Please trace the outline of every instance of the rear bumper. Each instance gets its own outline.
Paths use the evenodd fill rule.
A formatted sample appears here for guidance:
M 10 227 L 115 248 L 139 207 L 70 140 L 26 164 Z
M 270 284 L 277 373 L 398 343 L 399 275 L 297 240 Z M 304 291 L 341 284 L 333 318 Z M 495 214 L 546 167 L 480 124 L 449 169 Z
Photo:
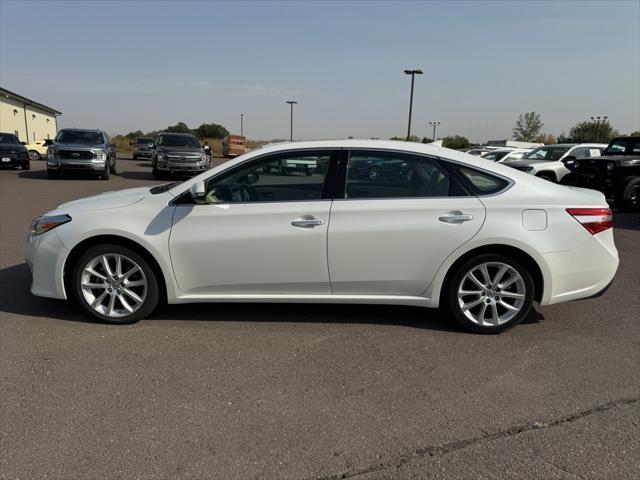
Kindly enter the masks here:
M 569 251 L 539 254 L 537 259 L 538 263 L 545 266 L 547 270 L 545 277 L 545 290 L 541 304 L 544 305 L 594 297 L 604 294 L 606 290 L 613 280 L 619 264 L 618 254 L 613 242 L 613 233 L 610 229 L 606 231 L 593 236 L 577 248 Z

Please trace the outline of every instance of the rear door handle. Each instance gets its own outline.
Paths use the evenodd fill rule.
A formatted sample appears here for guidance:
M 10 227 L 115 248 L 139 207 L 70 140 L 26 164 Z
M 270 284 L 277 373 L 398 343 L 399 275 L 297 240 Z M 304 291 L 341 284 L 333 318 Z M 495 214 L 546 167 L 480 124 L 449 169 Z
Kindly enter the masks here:
M 305 215 L 294 219 L 290 224 L 296 227 L 310 229 L 324 224 L 324 219 L 315 217 L 311 215 Z
M 438 217 L 441 222 L 453 224 L 459 224 L 473 219 L 473 216 L 469 214 L 465 214 L 459 211 L 454 211 Z

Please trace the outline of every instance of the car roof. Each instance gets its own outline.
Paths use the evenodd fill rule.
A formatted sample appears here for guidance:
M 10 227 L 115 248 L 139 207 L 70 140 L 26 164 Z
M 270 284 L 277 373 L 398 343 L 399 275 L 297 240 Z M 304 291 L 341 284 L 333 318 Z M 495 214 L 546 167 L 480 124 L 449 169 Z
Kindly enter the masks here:
M 59 130 L 59 132 L 64 131 L 71 131 L 90 132 L 100 133 L 103 131 L 99 129 L 91 129 L 73 128 L 63 128 Z
M 186 133 L 168 132 L 161 132 L 157 135 L 168 135 L 181 136 L 185 136 L 194 137 L 194 135 L 190 133 Z

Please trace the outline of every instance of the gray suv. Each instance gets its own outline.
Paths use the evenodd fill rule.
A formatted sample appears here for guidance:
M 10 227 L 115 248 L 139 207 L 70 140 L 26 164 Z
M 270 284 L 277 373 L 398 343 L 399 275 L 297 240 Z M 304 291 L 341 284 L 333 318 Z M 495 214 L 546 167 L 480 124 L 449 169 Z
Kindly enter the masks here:
M 63 129 L 58 132 L 53 145 L 48 148 L 47 155 L 47 171 L 49 178 L 57 178 L 63 173 L 89 173 L 100 177 L 105 180 L 109 179 L 110 173 L 116 173 L 116 147 L 110 140 L 106 133 L 100 130 L 72 129 Z
M 196 174 L 209 169 L 209 160 L 202 146 L 196 138 L 192 134 L 162 133 L 158 136 L 153 146 L 152 163 L 152 171 L 155 178 L 163 178 L 172 174 Z

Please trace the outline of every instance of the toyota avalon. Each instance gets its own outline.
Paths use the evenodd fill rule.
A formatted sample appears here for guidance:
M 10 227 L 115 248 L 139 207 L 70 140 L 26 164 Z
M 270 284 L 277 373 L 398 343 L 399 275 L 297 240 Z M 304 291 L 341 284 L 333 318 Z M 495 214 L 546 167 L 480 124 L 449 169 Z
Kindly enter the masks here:
M 446 308 L 459 323 L 474 332 L 495 333 L 512 327 L 526 317 L 534 301 L 541 306 L 596 296 L 607 289 L 618 267 L 618 255 L 614 243 L 611 212 L 601 192 L 553 184 L 509 167 L 452 150 L 418 143 L 361 140 L 285 143 L 258 149 L 180 183 L 112 192 L 65 203 L 33 221 L 27 241 L 26 259 L 32 271 L 32 294 L 46 297 L 75 300 L 85 312 L 105 322 L 130 323 L 150 315 L 160 302 L 177 303 L 206 302 L 329 302 L 408 305 Z M 349 174 L 367 161 L 383 167 L 375 176 Z M 316 165 L 307 173 L 281 167 L 295 162 Z

